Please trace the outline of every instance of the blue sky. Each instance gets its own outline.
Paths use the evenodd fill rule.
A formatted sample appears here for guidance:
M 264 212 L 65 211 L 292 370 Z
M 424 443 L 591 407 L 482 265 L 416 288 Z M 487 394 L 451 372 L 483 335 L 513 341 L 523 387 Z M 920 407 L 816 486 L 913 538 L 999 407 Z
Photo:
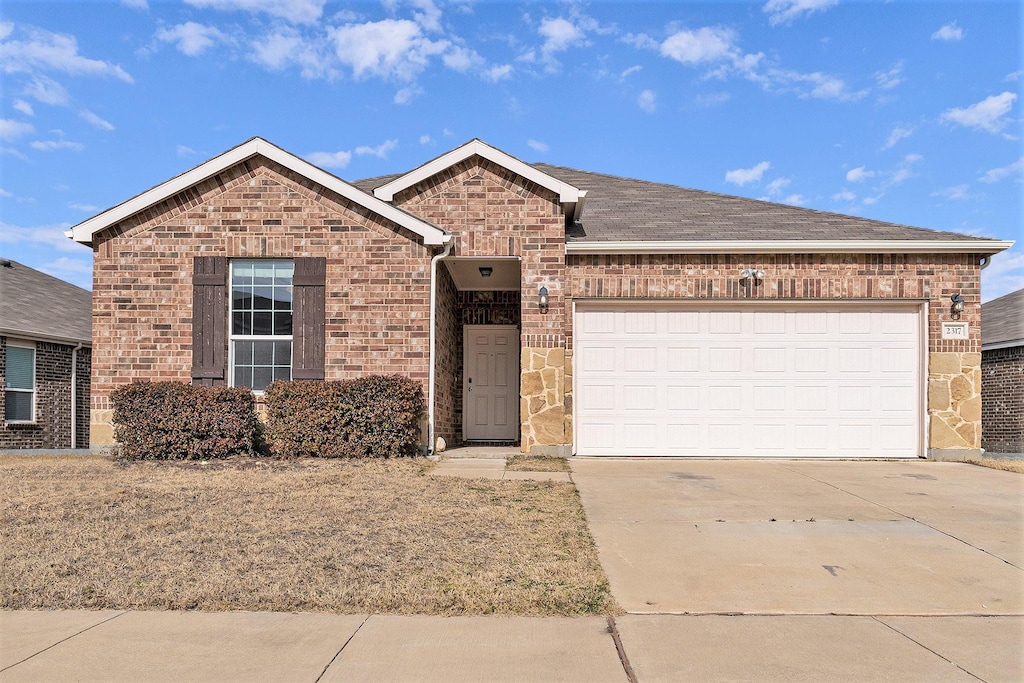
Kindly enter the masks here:
M 0 7 L 0 254 L 88 288 L 92 252 L 64 237 L 63 230 L 258 134 L 348 180 L 405 171 L 476 136 L 520 158 L 919 226 L 1015 240 L 1022 237 L 1022 11 L 1019 2 L 854 2 L 835 0 L 699 3 L 406 1 L 228 0 L 61 2 L 5 0 Z M 1024 287 L 1024 244 L 996 257 L 982 275 L 985 300 Z

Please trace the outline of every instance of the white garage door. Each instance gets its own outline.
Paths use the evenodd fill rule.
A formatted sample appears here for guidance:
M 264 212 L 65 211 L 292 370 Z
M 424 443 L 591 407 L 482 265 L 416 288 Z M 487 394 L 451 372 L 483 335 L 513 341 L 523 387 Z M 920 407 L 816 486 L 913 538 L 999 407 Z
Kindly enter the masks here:
M 921 425 L 921 315 L 917 307 L 870 308 L 854 304 L 817 308 L 767 305 L 715 309 L 619 306 L 578 303 L 575 316 L 575 424 L 578 455 L 694 456 L 911 457 L 920 455 Z

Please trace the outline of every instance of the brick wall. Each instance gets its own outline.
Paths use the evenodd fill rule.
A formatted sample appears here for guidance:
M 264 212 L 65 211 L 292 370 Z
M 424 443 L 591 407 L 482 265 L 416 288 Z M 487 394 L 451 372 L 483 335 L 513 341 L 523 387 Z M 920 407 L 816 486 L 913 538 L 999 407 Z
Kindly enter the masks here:
M 1024 452 L 1024 345 L 982 352 L 981 366 L 982 378 L 982 447 L 990 452 L 1013 453 Z
M 439 264 L 437 270 L 435 388 L 435 436 L 444 438 L 448 447 L 456 446 L 461 440 L 461 414 L 462 392 L 461 384 L 462 364 L 462 328 L 457 299 L 458 292 L 448 270 L 443 264 Z
M 5 406 L 0 400 L 0 449 L 67 449 L 72 447 L 71 431 L 71 370 L 73 345 L 68 345 L 39 341 L 34 343 L 36 348 L 36 363 L 35 422 L 31 424 L 6 424 Z M 87 448 L 89 441 L 89 406 L 90 348 L 84 347 L 77 351 L 77 417 L 76 430 L 77 448 Z M 5 385 L 7 337 L 0 337 L 0 386 Z
M 426 391 L 429 371 L 429 301 L 431 248 L 422 245 L 420 238 L 312 182 L 262 158 L 246 161 L 96 236 L 94 243 L 94 273 L 93 444 L 111 444 L 109 393 L 120 385 L 139 380 L 172 380 L 189 382 L 192 363 L 191 324 L 193 256 L 218 254 L 231 258 L 291 258 L 298 255 L 327 257 L 326 338 L 326 379 L 339 379 L 369 373 L 399 373 L 422 382 Z

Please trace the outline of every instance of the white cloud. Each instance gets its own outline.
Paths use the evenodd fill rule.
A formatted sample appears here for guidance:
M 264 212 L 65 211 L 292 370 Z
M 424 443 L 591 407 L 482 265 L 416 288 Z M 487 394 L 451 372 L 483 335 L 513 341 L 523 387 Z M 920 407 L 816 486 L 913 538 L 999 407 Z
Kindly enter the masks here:
M 483 59 L 474 50 L 459 46 L 452 46 L 442 57 L 442 61 L 446 67 L 458 72 L 464 73 L 473 67 L 483 63 Z
M 35 128 L 30 124 L 12 119 L 0 119 L 0 140 L 10 141 L 33 132 Z
M 321 17 L 325 0 L 185 0 L 186 3 L 198 8 L 207 8 L 225 11 L 244 11 L 256 13 L 263 13 L 293 23 L 312 24 L 317 22 Z
M 585 41 L 585 36 L 582 30 L 569 20 L 562 18 L 546 18 L 541 21 L 538 31 L 545 39 L 541 50 L 547 54 L 565 50 L 574 45 Z
M 876 72 L 875 77 L 880 88 L 888 90 L 894 88 L 903 82 L 902 74 L 904 63 L 900 61 L 887 71 Z
M 82 110 L 79 114 L 80 117 L 91 125 L 98 129 L 108 131 L 112 131 L 115 129 L 114 125 L 88 110 Z
M 954 41 L 960 41 L 963 37 L 963 30 L 957 26 L 957 22 L 955 21 L 943 26 L 932 34 L 931 37 L 933 40 Z
M 355 155 L 369 155 L 378 157 L 382 159 L 386 159 L 389 152 L 395 149 L 398 144 L 398 140 L 394 139 L 389 139 L 375 147 L 365 146 L 358 146 L 355 150 Z
M 765 190 L 770 197 L 781 193 L 785 188 L 791 184 L 791 180 L 787 178 L 781 177 L 772 181 L 766 186 Z
M 442 28 L 440 20 L 442 13 L 432 0 L 409 0 L 411 5 L 418 10 L 413 12 L 413 17 L 415 21 L 429 31 L 440 32 Z
M 1020 70 L 1009 73 L 1003 80 L 1010 82 L 1014 82 L 1019 81 L 1021 77 L 1024 72 L 1024 70 Z
M 994 133 L 1001 131 L 1008 122 L 1004 117 L 1010 110 L 1017 97 L 1015 93 L 1007 91 L 998 95 L 990 96 L 980 102 L 964 108 L 953 108 L 948 110 L 941 115 L 941 120 L 954 122 L 966 127 L 979 129 Z
M 73 252 L 88 248 L 67 238 L 63 233 L 70 227 L 70 223 L 64 223 L 26 227 L 9 224 L 0 220 L 0 244 L 22 244 L 46 246 L 65 252 Z
M 994 255 L 989 266 L 982 273 L 982 298 L 984 302 L 1024 288 L 1024 252 L 1019 245 L 1009 250 Z
M 133 9 L 148 10 L 149 6 L 147 0 L 120 0 L 120 4 Z
M 66 90 L 62 85 L 51 79 L 45 76 L 40 75 L 33 78 L 23 90 L 23 94 L 45 104 L 58 106 L 67 104 L 69 96 Z
M 484 79 L 492 82 L 496 82 L 509 78 L 513 70 L 512 65 L 508 64 L 498 65 L 488 68 L 482 74 Z
M 421 145 L 427 145 L 432 144 L 433 140 L 429 134 L 425 134 L 420 136 L 419 140 L 418 140 Z
M 416 98 L 424 93 L 423 89 L 415 85 L 401 88 L 394 94 L 393 103 L 400 105 L 405 105 L 410 103 Z
M 90 204 L 73 203 L 69 203 L 68 207 L 82 212 L 91 213 L 97 211 L 98 207 Z
M 30 116 L 34 116 L 34 111 L 30 103 L 20 99 L 17 99 L 12 106 L 13 109 L 25 115 Z
M 1024 173 L 1024 157 L 1006 166 L 988 170 L 984 175 L 979 178 L 980 182 L 993 183 L 998 182 L 1007 177 Z
M 660 46 L 660 53 L 664 56 L 689 65 L 716 61 L 732 57 L 737 53 L 734 45 L 735 33 L 728 29 L 713 27 L 704 27 L 695 31 L 685 30 L 680 31 L 667 38 Z
M 60 140 L 34 141 L 29 144 L 31 148 L 41 151 L 50 151 L 67 150 L 79 152 L 85 149 L 84 144 L 61 139 Z
M 304 156 L 310 163 L 323 168 L 344 168 L 351 162 L 352 153 L 347 151 L 339 151 L 335 152 L 313 152 Z
M 731 99 L 731 95 L 726 92 L 720 92 L 718 93 L 702 94 L 695 97 L 695 101 L 699 106 L 708 107 L 718 106 L 725 103 Z
M 48 262 L 35 266 L 38 270 L 86 289 L 92 289 L 92 276 L 93 268 L 91 254 L 87 254 L 83 257 L 72 258 L 63 256 Z M 64 237 L 64 241 L 79 246 L 84 246 Z
M 867 171 L 865 166 L 861 166 L 852 169 L 846 173 L 846 180 L 849 182 L 857 183 L 874 176 L 875 172 L 871 171 Z
M 763 11 L 769 15 L 769 23 L 773 26 L 780 24 L 787 24 L 802 15 L 809 15 L 816 12 L 825 10 L 838 4 L 839 0 L 770 0 L 763 6 Z
M 27 34 L 27 40 L 6 40 L 13 33 L 13 25 L 5 24 L 10 28 L 0 39 L 0 68 L 6 73 L 30 73 L 40 70 L 52 70 L 74 75 L 108 76 L 116 78 L 128 83 L 134 82 L 132 77 L 119 66 L 100 60 L 90 59 L 79 54 L 76 38 L 70 35 L 54 33 L 39 29 L 26 29 L 22 32 Z
M 549 147 L 546 143 L 532 139 L 527 140 L 527 145 L 532 149 L 536 151 L 541 153 L 545 153 L 549 151 Z
M 726 182 L 740 186 L 753 182 L 760 182 L 763 175 L 771 166 L 770 162 L 763 161 L 748 169 L 737 169 L 726 172 L 725 177 Z
M 900 163 L 896 170 L 891 177 L 888 185 L 893 185 L 901 183 L 913 176 L 912 167 L 924 158 L 918 154 L 907 154 Z
M 331 66 L 330 50 L 325 40 L 307 40 L 291 27 L 283 27 L 274 32 L 251 42 L 252 51 L 251 57 L 255 62 L 275 71 L 281 70 L 292 64 L 299 66 L 302 78 L 310 79 L 323 77 L 330 78 L 337 74 Z
M 191 148 L 184 145 L 176 145 L 176 153 L 179 158 L 190 156 L 196 154 L 195 150 Z
M 897 142 L 910 136 L 914 132 L 914 128 L 906 128 L 898 126 L 892 130 L 885 144 L 882 148 L 883 150 L 892 148 Z
M 338 60 L 351 68 L 355 77 L 360 78 L 370 75 L 382 77 L 392 77 L 408 81 L 414 78 L 427 67 L 430 57 L 444 53 L 451 44 L 447 41 L 431 41 L 422 35 L 421 27 L 413 21 L 388 19 L 383 21 L 354 24 L 328 29 Z
M 655 113 L 657 106 L 657 97 L 655 92 L 651 90 L 643 90 L 640 94 L 637 100 L 637 104 L 639 108 L 648 113 Z
M 232 42 L 230 38 L 215 27 L 201 24 L 192 21 L 177 25 L 170 28 L 164 28 L 157 32 L 156 37 L 160 41 L 174 44 L 180 52 L 188 56 L 198 56 L 211 47 L 218 43 Z
M 10 198 L 14 196 L 13 193 L 10 192 L 1 188 L 0 189 L 0 197 L 5 198 Z
M 626 69 L 620 74 L 619 78 L 624 79 L 631 75 L 640 71 L 644 68 L 639 65 L 635 65 Z
M 639 49 L 646 49 L 655 50 L 659 49 L 660 45 L 658 41 L 643 33 L 639 34 L 627 33 L 618 40 Z
M 846 189 L 845 188 L 831 197 L 835 200 L 846 201 L 851 202 L 856 200 L 856 195 L 852 192 Z
M 799 194 L 792 194 L 781 200 L 781 202 L 786 204 L 798 206 L 803 206 L 806 202 L 805 198 Z
M 942 189 L 931 193 L 931 196 L 940 197 L 951 200 L 962 201 L 970 200 L 979 198 L 983 195 L 975 194 L 971 194 L 968 183 Z

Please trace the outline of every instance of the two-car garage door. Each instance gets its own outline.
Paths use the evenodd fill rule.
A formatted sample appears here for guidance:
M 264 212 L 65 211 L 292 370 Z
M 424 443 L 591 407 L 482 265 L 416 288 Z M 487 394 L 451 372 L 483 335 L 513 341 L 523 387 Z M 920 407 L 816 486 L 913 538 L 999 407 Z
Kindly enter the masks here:
M 575 430 L 578 455 L 850 457 L 913 457 L 921 454 L 921 376 L 922 351 L 921 314 L 919 307 L 883 307 L 851 304 L 814 307 L 770 304 L 715 308 L 578 302 L 575 317 Z

